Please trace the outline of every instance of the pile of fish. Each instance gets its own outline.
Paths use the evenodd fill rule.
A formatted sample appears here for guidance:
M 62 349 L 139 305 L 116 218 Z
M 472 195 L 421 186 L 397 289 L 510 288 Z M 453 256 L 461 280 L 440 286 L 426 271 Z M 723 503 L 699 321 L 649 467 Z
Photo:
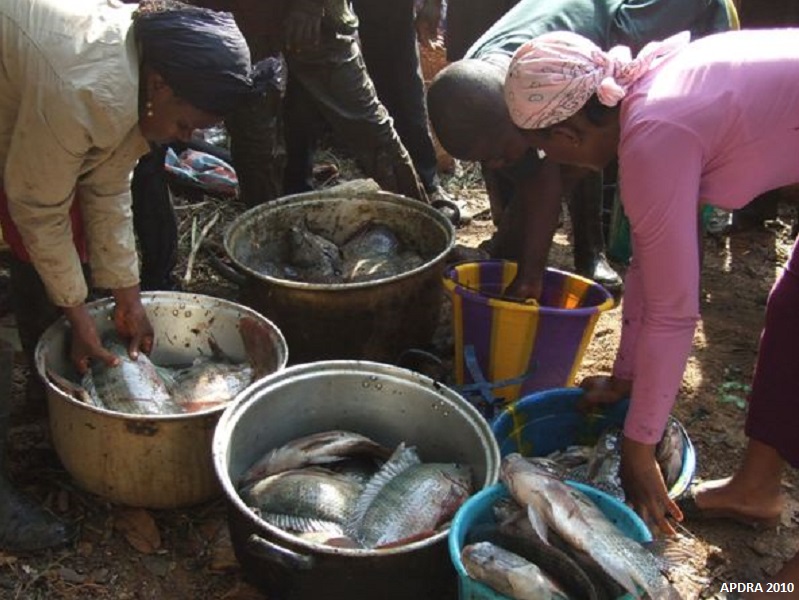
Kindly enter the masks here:
M 263 343 L 269 333 L 261 323 L 249 317 L 242 317 L 239 322 L 239 329 L 249 362 L 236 363 L 226 357 L 213 339 L 209 339 L 210 355 L 196 358 L 191 364 L 175 366 L 158 366 L 145 353 L 139 353 L 136 360 L 130 358 L 127 347 L 114 331 L 102 337 L 103 345 L 121 359 L 119 366 L 111 367 L 95 360 L 89 370 L 77 383 L 48 369 L 49 379 L 65 393 L 90 405 L 117 412 L 140 415 L 165 415 L 197 412 L 228 402 L 247 386 L 275 369 L 277 360 L 270 351 L 271 346 Z
M 509 489 L 510 499 L 497 502 L 493 508 L 494 522 L 475 526 L 468 532 L 461 554 L 463 565 L 470 577 L 483 583 L 499 593 L 516 600 L 584 600 L 614 600 L 628 593 L 635 599 L 675 600 L 681 597 L 663 573 L 663 565 L 651 551 L 619 530 L 585 494 L 564 482 L 546 469 L 516 453 L 504 457 L 501 468 L 501 479 Z
M 621 459 L 621 441 L 624 435 L 620 427 L 612 426 L 602 431 L 595 446 L 570 446 L 564 450 L 555 452 L 546 457 L 530 459 L 556 474 L 561 478 L 584 483 L 601 490 L 622 501 L 626 499 L 621 483 L 619 470 Z M 686 438 L 678 421 L 671 416 L 660 442 L 656 445 L 656 458 L 667 488 L 671 489 L 678 479 L 682 472 Z
M 267 275 L 310 283 L 325 283 L 329 284 L 363 282 L 395 276 L 421 266 L 425 262 L 418 253 L 405 247 L 395 232 L 385 224 L 368 221 L 357 230 L 340 246 L 324 236 L 311 230 L 303 223 L 289 227 L 285 232 L 286 261 L 281 265 L 269 260 L 258 266 L 258 270 Z
M 445 524 L 472 493 L 472 476 L 470 467 L 451 463 L 423 463 L 414 448 L 401 444 L 393 451 L 362 435 L 349 431 L 333 430 L 302 437 L 271 451 L 248 469 L 239 481 L 239 496 L 263 520 L 287 532 L 312 542 L 342 547 L 372 549 L 400 546 L 432 536 Z

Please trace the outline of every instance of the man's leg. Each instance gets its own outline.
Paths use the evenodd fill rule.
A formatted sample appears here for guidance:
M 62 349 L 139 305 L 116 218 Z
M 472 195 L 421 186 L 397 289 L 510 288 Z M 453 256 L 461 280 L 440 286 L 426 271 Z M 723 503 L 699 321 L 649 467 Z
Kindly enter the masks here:
M 164 163 L 167 146 L 161 146 L 154 149 L 140 159 L 134 171 L 131 186 L 133 222 L 141 258 L 141 272 L 140 277 L 142 290 L 173 290 L 179 287 L 173 275 L 177 260 L 178 225 L 164 168 Z
M 288 56 L 289 70 L 309 93 L 323 117 L 330 124 L 337 139 L 348 146 L 366 175 L 374 179 L 383 189 L 425 201 L 427 197 L 406 148 L 402 144 L 386 109 L 378 99 L 373 85 L 368 75 L 357 43 L 351 39 L 338 37 L 326 41 L 315 51 L 306 51 Z
M 621 278 L 610 265 L 605 254 L 605 243 L 602 224 L 602 175 L 598 173 L 591 173 L 578 182 L 568 202 L 573 232 L 574 267 L 577 273 L 595 281 L 615 294 L 620 291 L 622 284 Z
M 414 23 L 414 0 L 354 0 L 353 5 L 360 22 L 359 35 L 363 58 L 380 100 L 394 120 L 394 127 L 410 155 L 422 183 L 429 195 L 435 193 L 440 186 L 437 170 L 436 154 L 428 124 L 425 90 Z

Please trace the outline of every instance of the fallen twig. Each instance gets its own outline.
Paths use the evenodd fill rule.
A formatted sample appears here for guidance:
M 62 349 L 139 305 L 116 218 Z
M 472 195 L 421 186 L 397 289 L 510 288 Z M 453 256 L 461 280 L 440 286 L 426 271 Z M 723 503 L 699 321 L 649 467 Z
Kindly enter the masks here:
M 186 272 L 183 280 L 187 286 L 191 281 L 193 265 L 198 251 L 204 239 L 210 230 L 219 218 L 220 214 L 218 209 L 202 229 L 196 239 L 193 230 L 192 241 L 192 247 L 188 258 Z

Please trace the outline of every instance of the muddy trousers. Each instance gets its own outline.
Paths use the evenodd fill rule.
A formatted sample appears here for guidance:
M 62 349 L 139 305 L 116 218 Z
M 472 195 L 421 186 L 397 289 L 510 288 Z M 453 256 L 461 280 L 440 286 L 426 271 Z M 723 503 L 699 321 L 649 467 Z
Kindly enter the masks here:
M 414 0 L 353 0 L 353 7 L 359 19 L 359 37 L 363 58 L 379 98 L 394 120 L 394 126 L 402 142 L 408 151 L 426 192 L 433 192 L 440 184 L 437 172 L 437 158 L 428 122 L 424 80 L 422 74 L 414 18 Z
M 427 197 L 407 150 L 400 140 L 385 106 L 379 101 L 373 84 L 367 73 L 358 45 L 354 39 L 344 36 L 324 41 L 318 49 L 286 54 L 289 78 L 284 108 L 284 131 L 286 140 L 287 162 L 284 182 L 286 194 L 309 191 L 314 144 L 318 131 L 308 125 L 319 121 L 308 114 L 311 109 L 331 127 L 334 137 L 350 151 L 365 174 L 375 180 L 382 189 L 425 201 Z
M 799 380 L 796 357 L 796 344 L 799 337 L 799 243 L 795 242 L 788 263 L 771 290 L 767 304 L 764 328 L 762 332 L 749 402 L 745 428 L 745 435 L 773 447 L 794 468 L 799 467 Z

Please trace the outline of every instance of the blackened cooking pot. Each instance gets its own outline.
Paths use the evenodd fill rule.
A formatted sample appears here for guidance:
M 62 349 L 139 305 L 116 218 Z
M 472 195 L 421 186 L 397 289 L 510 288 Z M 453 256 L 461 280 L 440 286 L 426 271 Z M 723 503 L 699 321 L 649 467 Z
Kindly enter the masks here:
M 456 462 L 472 466 L 476 491 L 497 482 L 500 457 L 498 447 L 487 422 L 461 395 L 425 376 L 396 366 L 363 361 L 325 361 L 294 366 L 259 381 L 243 391 L 221 416 L 213 440 L 213 463 L 228 504 L 229 524 L 234 549 L 248 579 L 264 590 L 271 600 L 409 600 L 448 600 L 457 598 L 457 579 L 446 549 L 448 527 L 431 537 L 396 548 L 369 550 L 337 548 L 298 538 L 260 519 L 239 497 L 234 483 L 258 457 L 298 437 L 337 428 L 361 433 L 391 448 L 402 442 L 416 447 L 423 461 Z
M 322 191 L 289 196 L 254 207 L 243 213 L 229 226 L 224 239 L 225 252 L 241 276 L 241 301 L 273 321 L 285 335 L 293 363 L 335 359 L 355 359 L 395 363 L 404 351 L 425 346 L 430 342 L 438 324 L 444 295 L 442 280 L 446 257 L 456 241 L 453 226 L 441 213 L 425 203 L 378 189 L 363 182 L 354 182 Z M 362 226 L 371 221 L 386 225 L 396 233 L 404 245 L 418 253 L 424 261 L 422 265 L 395 276 L 355 283 L 310 283 L 279 278 L 262 272 L 258 266 L 266 261 L 285 262 L 285 234 L 291 226 L 304 226 L 340 245 Z

